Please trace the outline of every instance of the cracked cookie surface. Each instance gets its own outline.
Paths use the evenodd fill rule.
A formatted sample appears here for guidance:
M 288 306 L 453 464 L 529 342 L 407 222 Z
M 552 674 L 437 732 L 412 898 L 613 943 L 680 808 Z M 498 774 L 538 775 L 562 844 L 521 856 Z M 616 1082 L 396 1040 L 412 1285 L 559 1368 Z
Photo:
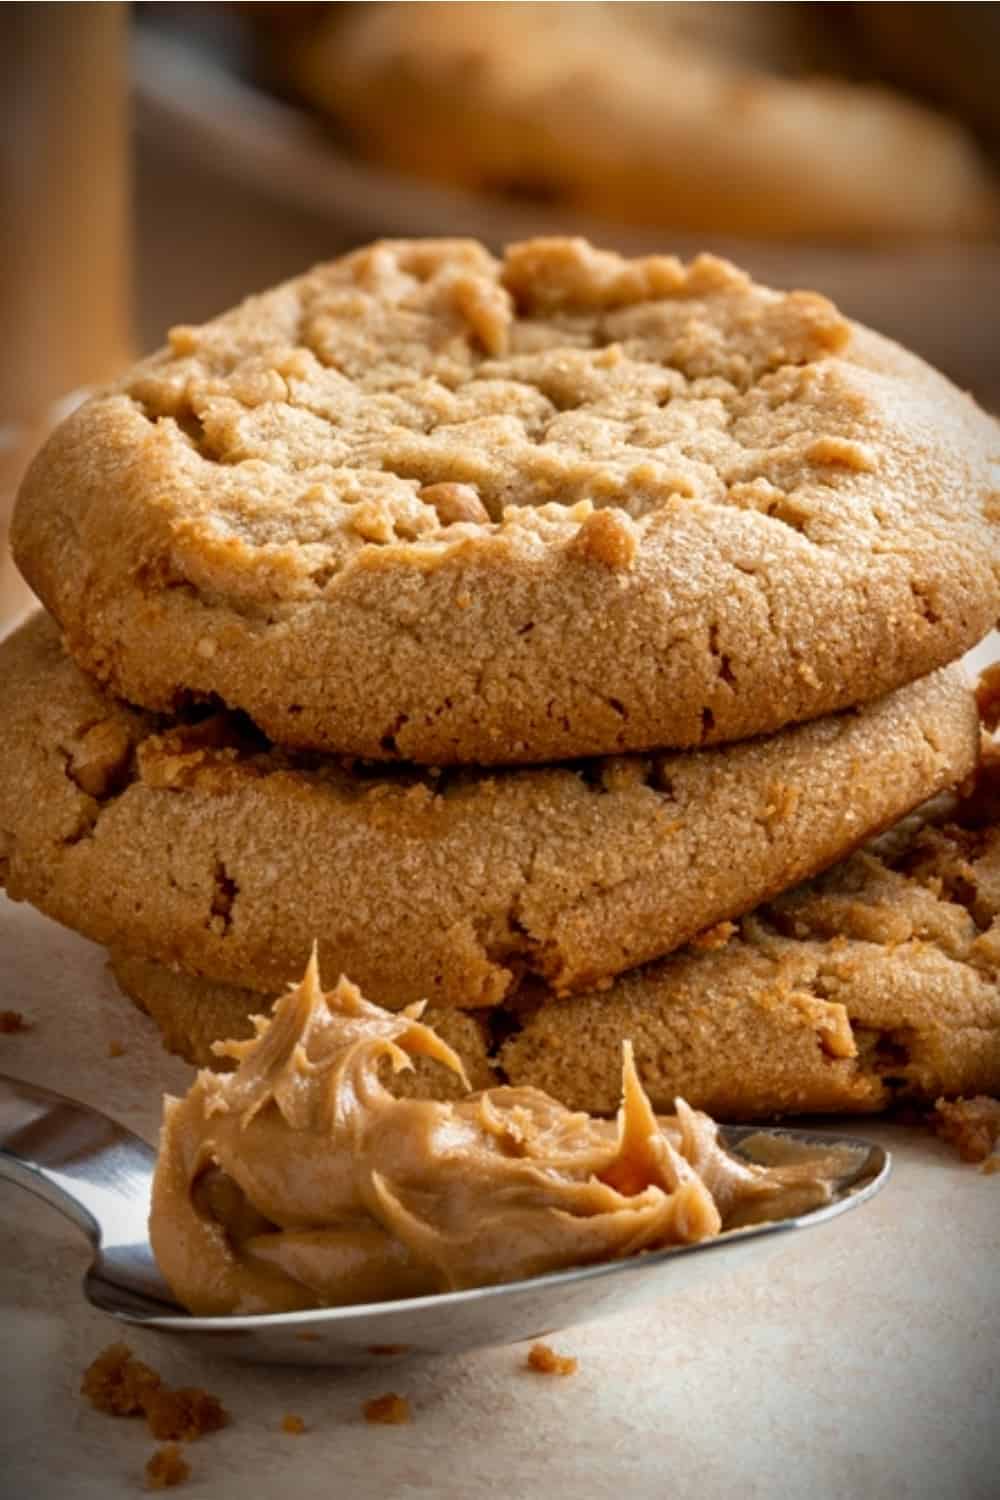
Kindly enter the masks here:
M 953 821 L 915 817 L 815 879 L 759 909 L 700 951 L 697 944 L 616 981 L 609 992 L 547 1003 L 526 996 L 519 1027 L 499 1049 L 499 1064 L 510 1080 L 547 1089 L 572 1107 L 610 1111 L 617 1107 L 615 1068 L 623 1038 L 632 1037 L 639 1072 L 657 1108 L 680 1092 L 728 1120 L 773 1113 L 883 1110 L 898 1100 L 930 1102 L 941 1096 L 1000 1093 L 1000 831 L 995 774 L 989 807 L 978 794 L 953 810 Z
M 604 991 L 560 1001 L 531 982 L 499 1009 L 460 1014 L 465 1030 L 448 1038 L 475 1072 L 474 1088 L 501 1081 L 544 1089 L 572 1108 L 610 1114 L 619 1107 L 621 1043 L 631 1039 L 640 1076 L 657 1109 L 670 1110 L 677 1094 L 724 1119 L 739 1120 L 781 1113 L 876 1112 L 895 1103 L 1000 1091 L 1000 823 L 975 800 L 956 807 L 952 803 L 909 818 L 892 833 L 735 924 L 724 922 L 676 955 L 618 978 Z M 261 996 L 245 989 L 211 983 L 118 954 L 111 964 L 122 990 L 156 1020 L 166 1045 L 199 1065 L 219 1066 L 209 1047 L 215 1038 L 252 1034 L 247 1014 L 261 1006 Z M 410 1086 L 433 1094 L 443 1082 L 427 1069 Z
M 221 698 L 281 744 L 431 764 L 527 762 L 735 740 L 871 700 L 951 660 L 985 633 L 998 615 L 996 425 L 919 359 L 849 322 L 816 293 L 772 293 L 721 260 L 623 259 L 572 239 L 515 244 L 500 261 L 472 241 L 387 242 L 363 249 L 250 301 L 203 327 L 173 329 L 168 346 L 76 412 L 48 441 L 22 485 L 11 536 L 20 568 L 60 623 L 73 656 L 116 693 L 160 712 L 194 698 Z
M 91 938 L 216 979 L 276 993 L 303 966 L 315 938 L 327 973 L 350 973 L 381 1004 L 422 1000 L 471 1008 L 497 1004 L 527 971 L 562 991 L 580 990 L 664 952 L 828 864 L 932 794 L 960 780 L 974 765 L 979 733 L 975 699 L 960 668 L 945 669 L 873 704 L 755 740 L 704 751 L 625 756 L 545 768 L 438 771 L 360 763 L 273 747 L 243 716 L 220 714 L 167 719 L 130 708 L 108 697 L 64 654 L 53 621 L 40 614 L 0 645 L 5 694 L 0 720 L 0 866 L 8 891 Z

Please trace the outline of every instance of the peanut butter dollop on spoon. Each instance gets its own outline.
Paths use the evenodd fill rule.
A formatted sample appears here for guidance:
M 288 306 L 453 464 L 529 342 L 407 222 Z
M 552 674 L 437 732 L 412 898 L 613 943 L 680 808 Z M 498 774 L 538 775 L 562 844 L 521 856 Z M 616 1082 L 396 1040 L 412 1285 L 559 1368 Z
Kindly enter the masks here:
M 370 1004 L 346 978 L 324 995 L 314 955 L 300 985 L 278 1000 L 270 1018 L 255 1017 L 256 1038 L 216 1045 L 239 1066 L 229 1075 L 201 1071 L 185 1099 L 167 1099 L 153 1188 L 149 1235 L 158 1262 L 176 1298 L 196 1315 L 248 1314 L 391 1300 L 505 1282 L 706 1239 L 735 1226 L 797 1214 L 829 1201 L 839 1165 L 828 1153 L 801 1151 L 766 1167 L 735 1159 L 721 1146 L 714 1121 L 677 1099 L 675 1117 L 656 1117 L 639 1080 L 629 1043 L 624 1047 L 622 1104 L 615 1122 L 571 1111 L 536 1088 L 497 1087 L 450 1102 L 395 1097 L 386 1084 L 418 1056 L 431 1057 L 465 1080 L 460 1058 L 420 1019 L 422 1004 L 394 1013 Z

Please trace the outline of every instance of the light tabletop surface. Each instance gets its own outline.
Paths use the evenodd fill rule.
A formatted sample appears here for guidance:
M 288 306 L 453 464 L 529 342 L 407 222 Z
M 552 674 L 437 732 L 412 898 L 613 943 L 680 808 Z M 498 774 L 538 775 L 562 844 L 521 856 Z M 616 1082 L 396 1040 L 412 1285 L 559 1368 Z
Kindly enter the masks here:
M 620 1496 L 841 1500 L 987 1500 L 1000 1494 L 1000 1286 L 996 1271 L 1000 1223 L 1000 1174 L 987 1176 L 919 1129 L 854 1122 L 895 1154 L 894 1177 L 873 1202 L 827 1226 L 786 1239 L 763 1268 L 738 1268 L 675 1302 L 666 1273 L 661 1295 L 620 1317 L 551 1337 L 553 1348 L 579 1358 L 579 1372 L 566 1379 L 529 1372 L 524 1344 L 435 1362 L 387 1362 L 385 1373 L 251 1368 L 194 1355 L 160 1336 L 129 1334 L 129 1343 L 173 1385 L 200 1384 L 218 1395 L 232 1414 L 232 1426 L 186 1447 L 192 1477 L 178 1494 L 228 1500 L 398 1497 L 456 1500 L 572 1494 L 578 1500 Z M 77 1394 L 83 1368 L 119 1334 L 119 1326 L 84 1303 L 79 1284 L 89 1256 L 81 1235 L 55 1211 L 9 1183 L 0 1183 L 0 1279 L 7 1371 L 0 1385 L 0 1493 L 12 1499 L 115 1500 L 144 1492 L 143 1464 L 156 1445 L 141 1419 L 115 1419 L 95 1411 Z M 24 907 L 0 899 L 3 1007 L 21 1010 L 33 1029 L 0 1038 L 0 1071 L 75 1095 L 155 1140 L 161 1092 L 184 1090 L 191 1070 L 159 1049 L 150 1023 L 117 994 L 100 950 Z M 411 1425 L 375 1428 L 362 1420 L 361 1401 L 391 1390 L 408 1397 L 414 1411 Z M 300 1414 L 308 1430 L 297 1438 L 280 1430 L 285 1412 Z

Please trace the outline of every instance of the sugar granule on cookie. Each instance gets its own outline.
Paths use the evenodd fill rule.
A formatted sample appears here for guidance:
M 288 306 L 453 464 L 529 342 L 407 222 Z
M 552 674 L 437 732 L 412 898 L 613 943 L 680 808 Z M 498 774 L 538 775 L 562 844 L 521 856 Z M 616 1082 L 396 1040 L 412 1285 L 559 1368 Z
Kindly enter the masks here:
M 146 1486 L 152 1490 L 159 1490 L 175 1487 L 185 1482 L 190 1477 L 191 1469 L 176 1443 L 169 1443 L 156 1450 L 145 1465 Z
M 984 1163 L 991 1157 L 1000 1135 L 1000 1099 L 980 1095 L 967 1099 L 960 1098 L 954 1101 L 936 1100 L 932 1122 L 936 1134 L 943 1140 L 954 1147 L 963 1161 L 971 1163 Z
M 365 1421 L 372 1424 L 399 1425 L 410 1422 L 412 1418 L 411 1408 L 408 1399 L 391 1392 L 365 1401 L 362 1406 Z
M 536 1342 L 529 1351 L 527 1358 L 527 1364 L 530 1369 L 543 1375 L 566 1376 L 574 1374 L 578 1368 L 578 1361 L 575 1357 L 560 1355 L 544 1342 Z
M 22 1033 L 32 1029 L 32 1024 L 21 1011 L 10 1009 L 0 1010 L 0 1033 L 9 1035 Z

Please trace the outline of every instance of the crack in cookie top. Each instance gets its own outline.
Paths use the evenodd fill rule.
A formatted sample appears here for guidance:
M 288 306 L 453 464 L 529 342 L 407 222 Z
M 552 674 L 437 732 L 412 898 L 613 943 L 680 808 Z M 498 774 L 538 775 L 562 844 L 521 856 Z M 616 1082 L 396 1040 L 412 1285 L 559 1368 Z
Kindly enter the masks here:
M 509 247 L 502 260 L 467 240 L 381 242 L 317 268 L 198 328 L 174 328 L 168 346 L 76 412 L 52 437 L 25 478 L 12 530 L 16 558 L 82 666 L 127 700 L 162 711 L 193 695 L 245 710 L 276 743 L 426 763 L 519 763 L 737 740 L 873 699 L 951 660 L 982 636 L 1000 613 L 995 424 L 922 361 L 844 318 L 819 294 L 771 291 L 715 257 L 625 259 L 576 239 L 541 239 Z
M 671 256 L 628 261 L 579 241 L 545 240 L 512 246 L 500 262 L 474 241 L 385 242 L 357 252 L 204 327 L 172 329 L 169 346 L 121 387 L 151 424 L 184 493 L 187 518 L 178 537 L 186 576 L 215 589 L 256 591 L 260 548 L 271 554 L 271 588 L 323 590 L 334 570 L 362 548 L 401 542 L 433 550 L 500 527 L 580 532 L 580 545 L 611 566 L 628 566 L 647 523 L 665 506 L 690 499 L 758 509 L 809 534 L 810 503 L 794 494 L 832 465 L 862 471 L 875 467 L 872 451 L 857 439 L 863 414 L 824 378 L 822 361 L 848 344 L 850 327 L 823 296 L 767 291 L 730 265 L 706 254 L 686 267 Z M 817 420 L 820 403 L 839 394 L 842 404 Z

